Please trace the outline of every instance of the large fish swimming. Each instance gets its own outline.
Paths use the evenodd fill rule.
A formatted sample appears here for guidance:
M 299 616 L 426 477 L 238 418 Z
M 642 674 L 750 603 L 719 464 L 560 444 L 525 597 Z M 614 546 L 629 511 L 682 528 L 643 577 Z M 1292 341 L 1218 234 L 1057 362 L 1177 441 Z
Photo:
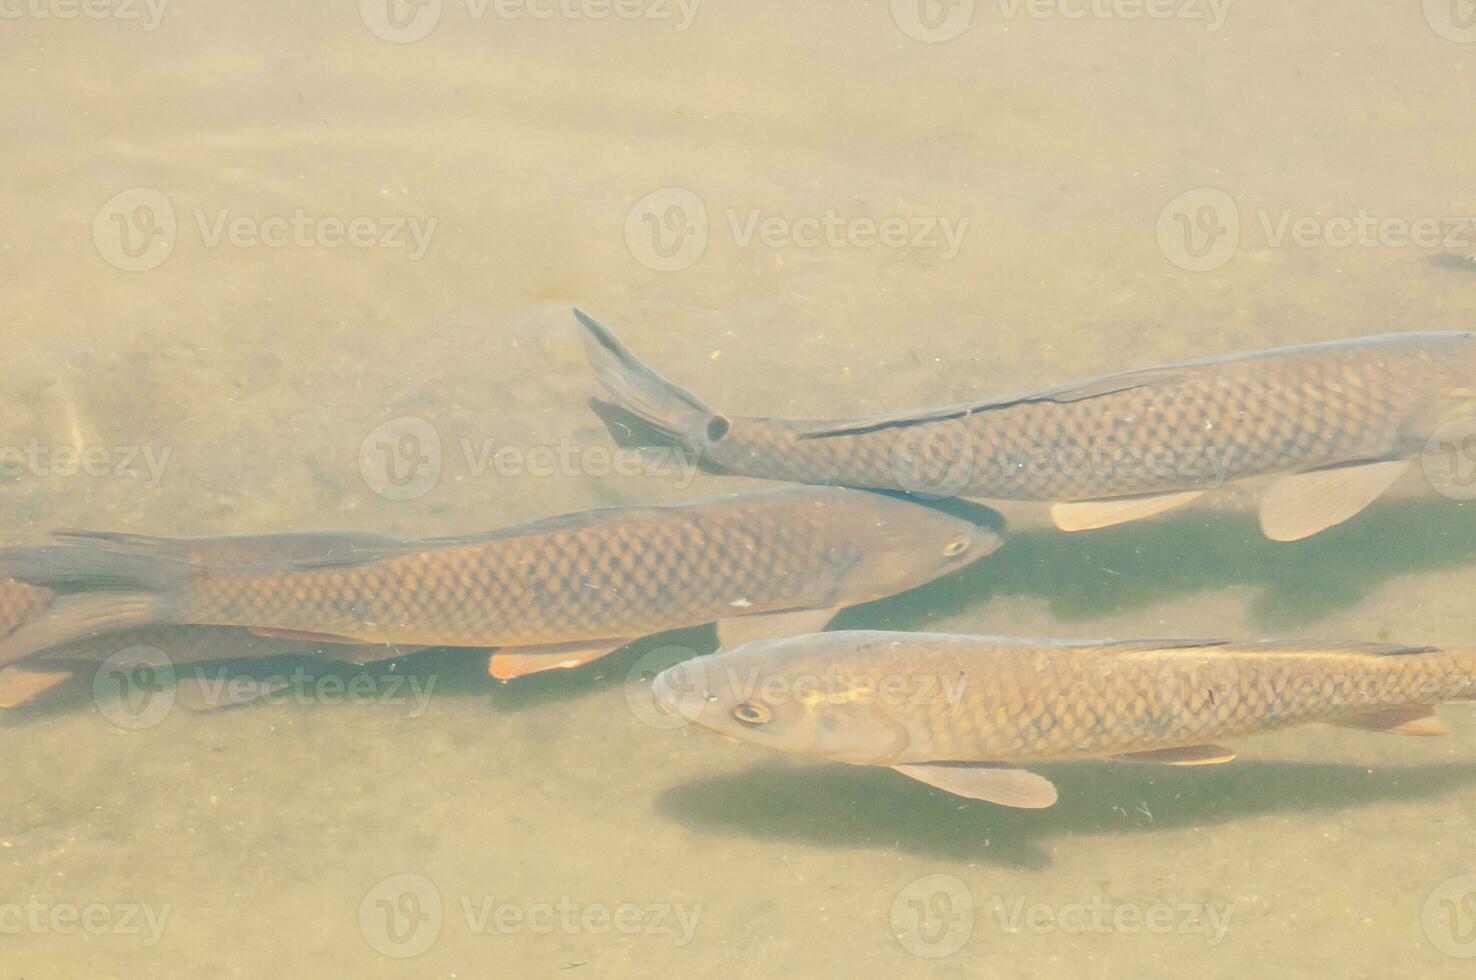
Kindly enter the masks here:
M 1268 538 L 1300 539 L 1354 516 L 1396 480 L 1443 422 L 1476 412 L 1476 337 L 1469 333 L 1408 333 L 1308 345 L 1145 369 L 969 404 L 882 417 L 809 421 L 731 416 L 715 410 L 645 367 L 609 330 L 577 311 L 590 361 L 611 401 L 594 404 L 611 429 L 636 442 L 655 434 L 677 443 L 704 462 L 733 473 L 790 481 L 897 489 L 934 495 L 1050 502 L 1055 525 L 1065 530 L 1086 530 L 1139 519 L 1182 505 L 1227 481 L 1270 474 L 1281 477 L 1260 498 L 1260 521 Z
M 1057 798 L 1053 784 L 1022 766 L 1066 760 L 1101 759 L 1181 765 L 1224 764 L 1236 754 L 1218 743 L 1311 721 L 1418 737 L 1450 734 L 1431 712 L 1435 703 L 1476 698 L 1476 653 L 1380 644 L 1235 643 L 1221 640 L 1078 642 L 937 634 L 841 631 L 760 642 L 675 665 L 654 679 L 656 706 L 736 739 L 826 760 L 891 768 L 948 792 L 1017 807 L 1049 807 Z
M 970 564 L 997 548 L 1001 537 L 989 527 L 885 495 L 833 487 L 809 487 L 731 495 L 674 506 L 606 508 L 572 514 L 474 537 L 411 542 L 388 539 L 343 543 L 334 554 L 248 565 L 209 565 L 172 556 L 149 540 L 71 535 L 66 545 L 0 552 L 0 573 L 62 592 L 63 615 L 39 617 L 0 641 L 0 665 L 70 638 L 161 623 L 246 627 L 311 642 L 498 648 L 489 667 L 498 678 L 587 663 L 645 635 L 717 621 L 722 644 L 818 630 L 841 608 L 902 592 Z

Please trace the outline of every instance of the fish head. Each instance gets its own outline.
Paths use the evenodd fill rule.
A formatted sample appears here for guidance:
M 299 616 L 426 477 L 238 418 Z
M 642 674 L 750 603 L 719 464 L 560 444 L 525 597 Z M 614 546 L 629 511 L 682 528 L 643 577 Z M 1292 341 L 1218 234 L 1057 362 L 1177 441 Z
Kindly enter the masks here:
M 917 502 L 903 496 L 848 489 L 843 506 L 834 509 L 835 531 L 846 540 L 853 560 L 843 574 L 836 595 L 847 605 L 897 594 L 959 570 L 996 551 L 1003 542 L 1003 520 L 999 513 L 981 505 L 967 504 L 951 513 L 939 506 Z
M 658 711 L 681 715 L 698 726 L 733 739 L 796 754 L 858 764 L 887 765 L 902 759 L 916 739 L 904 711 L 893 710 L 894 693 L 884 689 L 888 678 L 852 659 L 857 644 L 851 638 L 868 634 L 840 631 L 831 633 L 752 642 L 727 651 L 678 664 L 660 674 L 653 680 L 653 695 Z

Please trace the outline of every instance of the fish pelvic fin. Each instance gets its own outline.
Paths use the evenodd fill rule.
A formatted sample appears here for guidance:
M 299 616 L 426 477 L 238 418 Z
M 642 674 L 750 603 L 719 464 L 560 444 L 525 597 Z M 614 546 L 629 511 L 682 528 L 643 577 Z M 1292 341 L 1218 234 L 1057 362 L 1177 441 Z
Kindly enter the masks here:
M 629 445 L 656 446 L 675 444 L 697 453 L 705 447 L 709 434 L 716 426 L 724 435 L 730 423 L 692 394 L 666 380 L 644 364 L 605 327 L 576 308 L 573 313 L 583 329 L 581 334 L 588 360 L 598 380 L 609 396 L 608 401 L 596 401 L 591 404 L 618 442 Z

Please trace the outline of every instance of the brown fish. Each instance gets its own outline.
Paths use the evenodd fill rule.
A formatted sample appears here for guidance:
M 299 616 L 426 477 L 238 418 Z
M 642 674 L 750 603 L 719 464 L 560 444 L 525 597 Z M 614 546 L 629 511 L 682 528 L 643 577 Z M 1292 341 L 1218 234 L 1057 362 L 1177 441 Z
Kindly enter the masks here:
M 667 439 L 711 465 L 738 474 L 790 481 L 897 489 L 930 495 L 1051 502 L 1054 522 L 1063 530 L 1093 529 L 1142 518 L 1182 505 L 1225 482 L 1269 474 L 1282 477 L 1261 497 L 1260 518 L 1265 535 L 1279 541 L 1303 538 L 1354 516 L 1396 480 L 1443 422 L 1473 413 L 1476 394 L 1476 335 L 1468 333 L 1408 333 L 1315 344 L 1146 369 L 970 404 L 883 417 L 810 421 L 736 417 L 717 412 L 647 368 L 604 327 L 577 311 L 591 365 L 613 401 L 594 404 L 617 437 Z
M 1236 753 L 1217 742 L 1311 722 L 1415 736 L 1449 735 L 1431 711 L 1435 703 L 1476 698 L 1476 652 L 1376 644 L 1236 643 L 1219 640 L 1083 642 L 867 631 L 838 632 L 760 642 L 679 664 L 656 676 L 653 690 L 658 707 L 728 736 L 786 751 L 846 763 L 889 767 L 948 792 L 1017 807 L 1049 807 L 1057 797 L 1051 782 L 1018 766 L 1066 760 L 1100 759 L 1180 765 L 1228 763 Z
M 1001 539 L 992 529 L 906 501 L 856 490 L 816 487 L 731 495 L 677 506 L 596 509 L 473 537 L 419 542 L 374 542 L 324 559 L 243 566 L 209 566 L 162 556 L 147 549 L 119 551 L 81 545 L 0 553 L 0 571 L 73 594 L 58 600 L 72 603 L 44 640 L 161 623 L 245 626 L 305 640 L 353 643 L 501 648 L 490 665 L 499 678 L 589 662 L 645 635 L 717 621 L 722 644 L 820 630 L 838 609 L 905 591 L 969 564 L 997 548 Z M 26 627 L 0 642 L 0 664 L 36 652 Z

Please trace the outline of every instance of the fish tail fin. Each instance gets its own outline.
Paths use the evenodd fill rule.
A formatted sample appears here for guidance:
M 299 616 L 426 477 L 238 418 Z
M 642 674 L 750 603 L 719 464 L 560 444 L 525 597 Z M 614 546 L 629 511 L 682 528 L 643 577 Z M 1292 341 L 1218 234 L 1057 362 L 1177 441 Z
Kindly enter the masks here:
M 48 648 L 103 633 L 171 621 L 181 590 L 194 574 L 197 566 L 145 553 L 114 551 L 76 545 L 0 549 L 0 575 L 63 593 L 43 612 L 15 629 L 0 641 L 0 667 Z
M 640 361 L 610 330 L 577 309 L 573 312 L 583 329 L 582 337 L 588 359 L 599 381 L 609 395 L 609 401 L 597 401 L 590 403 L 619 442 L 646 446 L 675 444 L 697 452 L 704 448 L 710 425 L 721 424 L 726 431 L 727 421 L 695 396 L 663 378 Z

